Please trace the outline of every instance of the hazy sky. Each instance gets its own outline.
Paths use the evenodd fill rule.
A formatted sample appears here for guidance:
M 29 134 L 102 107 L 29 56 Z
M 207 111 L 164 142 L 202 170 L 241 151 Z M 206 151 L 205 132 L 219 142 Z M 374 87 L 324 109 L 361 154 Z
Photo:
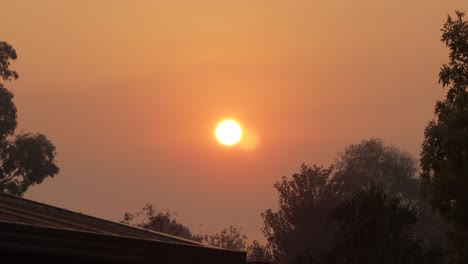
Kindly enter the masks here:
M 60 174 L 31 189 L 24 197 L 115 221 L 121 220 L 124 212 L 137 210 L 147 202 L 177 213 L 179 220 L 197 233 L 214 233 L 232 224 L 242 227 L 250 239 L 260 239 L 261 212 L 277 205 L 277 194 L 273 187 L 274 182 L 299 170 L 300 163 L 329 165 L 345 146 L 374 136 L 418 156 L 425 126 L 432 117 L 435 101 L 445 93 L 437 82 L 439 69 L 447 59 L 448 51 L 440 41 L 440 27 L 454 10 L 468 10 L 468 1 L 346 0 L 194 1 L 7 1 L 0 0 L 2 12 L 1 40 L 9 42 L 17 50 L 18 58 L 12 67 L 20 73 L 20 79 L 5 85 L 14 92 L 19 118 L 18 131 L 42 132 L 57 146 Z M 214 138 L 214 125 L 226 116 L 238 120 L 244 128 L 247 138 L 255 143 L 246 147 L 223 148 Z

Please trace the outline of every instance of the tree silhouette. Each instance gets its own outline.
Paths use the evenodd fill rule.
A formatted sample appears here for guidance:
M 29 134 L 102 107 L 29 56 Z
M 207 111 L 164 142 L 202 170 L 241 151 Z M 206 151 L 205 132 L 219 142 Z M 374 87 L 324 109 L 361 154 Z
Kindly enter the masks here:
M 266 246 L 262 245 L 256 240 L 254 240 L 251 245 L 250 244 L 247 248 L 247 262 L 256 262 L 261 263 L 259 262 L 268 263 L 273 263 L 273 259 L 272 255 L 270 251 Z
M 418 198 L 417 164 L 416 159 L 407 152 L 392 146 L 387 146 L 379 139 L 369 139 L 346 147 L 344 152 L 340 153 L 338 158 L 335 163 L 336 172 L 333 180 L 337 190 L 345 197 L 350 197 L 356 191 L 372 182 L 390 193 L 401 196 L 407 199 L 414 199 Z
M 321 251 L 328 249 L 328 243 L 332 233 L 327 223 L 329 213 L 338 205 L 341 200 L 334 194 L 331 182 L 333 167 L 327 168 L 316 166 L 310 166 L 303 164 L 299 173 L 292 174 L 292 180 L 285 177 L 274 185 L 278 192 L 279 196 L 279 210 L 275 212 L 269 209 L 262 214 L 264 224 L 262 230 L 267 240 L 267 248 L 271 253 L 275 263 L 291 263 L 300 255 L 306 252 L 314 257 L 318 257 Z
M 154 205 L 147 203 L 141 210 L 135 213 L 124 213 L 124 219 L 120 222 L 122 223 L 160 232 L 188 239 L 208 244 L 214 246 L 232 250 L 244 250 L 246 243 L 246 236 L 241 233 L 241 229 L 230 225 L 229 229 L 224 229 L 219 233 L 212 235 L 194 235 L 190 229 L 190 228 L 178 222 L 171 212 L 158 210 Z
M 444 88 L 448 88 L 445 99 L 435 103 L 435 119 L 429 122 L 425 130 L 420 161 L 422 170 L 421 175 L 423 186 L 423 195 L 427 197 L 432 207 L 440 213 L 453 228 L 450 238 L 452 243 L 448 257 L 448 263 L 468 263 L 468 257 L 468 94 L 467 90 L 468 84 L 468 21 L 464 20 L 464 13 L 457 11 L 455 19 L 449 15 L 446 22 L 442 28 L 442 42 L 450 49 L 449 60 L 448 64 L 444 64 L 440 70 L 439 81 Z
M 267 240 L 267 248 L 271 253 L 275 263 L 314 263 L 319 261 L 322 253 L 328 250 L 336 228 L 331 225 L 329 215 L 336 207 L 344 201 L 350 199 L 354 192 L 372 184 L 405 201 L 414 201 L 418 199 L 418 188 L 416 160 L 408 153 L 393 147 L 384 145 L 380 139 L 370 139 L 346 147 L 344 152 L 340 153 L 333 166 L 327 167 L 302 165 L 299 173 L 293 174 L 291 178 L 284 177 L 274 185 L 279 194 L 278 211 L 269 209 L 262 214 L 264 222 L 262 230 Z M 430 239 L 431 244 L 438 245 L 444 234 L 439 222 L 435 221 L 428 211 L 424 209 L 423 222 L 418 222 L 418 238 L 425 241 Z
M 247 237 L 241 233 L 241 229 L 231 226 L 227 229 L 224 229 L 220 232 L 213 235 L 205 235 L 203 241 L 208 244 L 214 246 L 227 249 L 240 251 L 245 250 Z
M 371 264 L 375 263 L 396 264 L 425 263 L 423 246 L 423 242 L 417 238 L 415 226 L 418 220 L 418 214 L 416 208 L 409 202 L 404 202 L 400 197 L 390 195 L 372 183 L 369 187 L 355 192 L 351 199 L 343 203 L 332 212 L 331 217 L 337 226 L 337 230 L 332 248 L 325 257 L 327 263 L 350 263 Z
M 125 213 L 122 223 L 139 227 L 160 232 L 196 241 L 200 241 L 204 238 L 200 236 L 193 235 L 190 229 L 177 221 L 172 215 L 169 211 L 159 211 L 154 205 L 147 203 L 141 210 L 135 213 Z
M 16 60 L 17 56 L 15 49 L 9 44 L 5 42 L 0 41 L 0 77 L 5 81 L 9 81 L 13 79 L 17 79 L 19 77 L 16 71 L 12 70 L 9 69 L 10 64 L 10 60 Z
M 13 102 L 13 94 L 9 91 L 0 82 L 0 191 L 15 195 L 23 195 L 31 185 L 42 183 L 45 178 L 52 177 L 58 173 L 59 169 L 55 163 L 56 150 L 54 145 L 42 134 L 37 134 L 25 133 L 14 136 L 14 132 L 17 126 L 16 115 L 17 110 Z M 15 60 L 17 56 L 15 49 L 6 42 L 0 42 L 0 77 L 5 81 L 10 81 L 18 78 L 17 72 L 9 68 L 10 64 L 10 60 Z

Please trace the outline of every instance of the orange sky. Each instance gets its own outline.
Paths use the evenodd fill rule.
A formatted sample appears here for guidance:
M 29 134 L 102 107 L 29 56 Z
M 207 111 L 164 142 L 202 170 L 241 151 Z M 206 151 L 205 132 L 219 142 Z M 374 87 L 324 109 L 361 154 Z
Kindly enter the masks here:
M 5 85 L 14 91 L 19 117 L 19 131 L 43 132 L 56 145 L 61 173 L 30 190 L 25 197 L 54 205 L 112 220 L 121 220 L 124 212 L 138 210 L 146 201 L 178 213 L 178 219 L 198 233 L 213 233 L 231 224 L 241 226 L 250 238 L 260 239 L 261 212 L 276 205 L 277 195 L 272 185 L 275 181 L 298 170 L 301 163 L 329 165 L 345 146 L 375 136 L 418 156 L 426 123 L 432 118 L 434 102 L 444 93 L 437 81 L 440 66 L 447 61 L 448 51 L 440 42 L 440 29 L 447 16 L 455 10 L 468 10 L 468 1 L 420 1 L 397 0 L 266 1 L 173 0 L 158 1 L 1 1 L 3 19 L 0 36 L 16 48 L 19 58 L 13 65 L 21 79 Z M 213 127 L 224 117 L 236 118 L 249 134 L 258 136 L 258 144 L 254 150 L 221 147 L 214 139 Z

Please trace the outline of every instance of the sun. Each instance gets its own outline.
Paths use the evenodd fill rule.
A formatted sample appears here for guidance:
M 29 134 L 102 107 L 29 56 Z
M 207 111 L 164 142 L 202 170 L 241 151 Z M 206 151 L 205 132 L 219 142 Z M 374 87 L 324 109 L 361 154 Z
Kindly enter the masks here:
M 242 137 L 242 129 L 240 125 L 235 121 L 233 120 L 223 120 L 217 125 L 215 133 L 216 137 L 220 143 L 227 146 L 231 146 L 239 142 L 239 141 Z

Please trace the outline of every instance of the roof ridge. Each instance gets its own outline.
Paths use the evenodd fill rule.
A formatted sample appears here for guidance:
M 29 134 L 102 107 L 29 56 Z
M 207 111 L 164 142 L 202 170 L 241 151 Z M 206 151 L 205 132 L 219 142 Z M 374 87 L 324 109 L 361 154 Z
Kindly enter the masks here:
M 132 234 L 136 236 L 140 235 L 139 237 L 145 235 L 146 239 L 159 240 L 159 241 L 176 242 L 187 244 L 217 248 L 199 242 L 179 237 L 164 233 L 135 226 L 132 226 L 122 223 L 100 218 L 93 216 L 77 212 L 51 205 L 25 198 L 4 193 L 0 193 L 0 200 L 8 201 L 26 207 L 35 207 L 39 209 L 47 211 L 70 218 L 74 218 L 80 221 L 89 223 L 90 224 L 100 224 L 107 227 L 107 228 L 116 229 L 122 233 Z M 110 233 L 111 235 L 126 236 L 124 235 L 115 234 L 111 232 L 104 232 L 106 234 Z M 78 231 L 92 232 L 90 231 L 82 230 L 79 229 L 75 231 Z M 65 227 L 62 229 L 69 229 L 71 228 Z M 126 237 L 132 237 L 130 234 Z M 87 229 L 94 229 L 90 227 Z M 99 233 L 98 231 L 93 233 Z

